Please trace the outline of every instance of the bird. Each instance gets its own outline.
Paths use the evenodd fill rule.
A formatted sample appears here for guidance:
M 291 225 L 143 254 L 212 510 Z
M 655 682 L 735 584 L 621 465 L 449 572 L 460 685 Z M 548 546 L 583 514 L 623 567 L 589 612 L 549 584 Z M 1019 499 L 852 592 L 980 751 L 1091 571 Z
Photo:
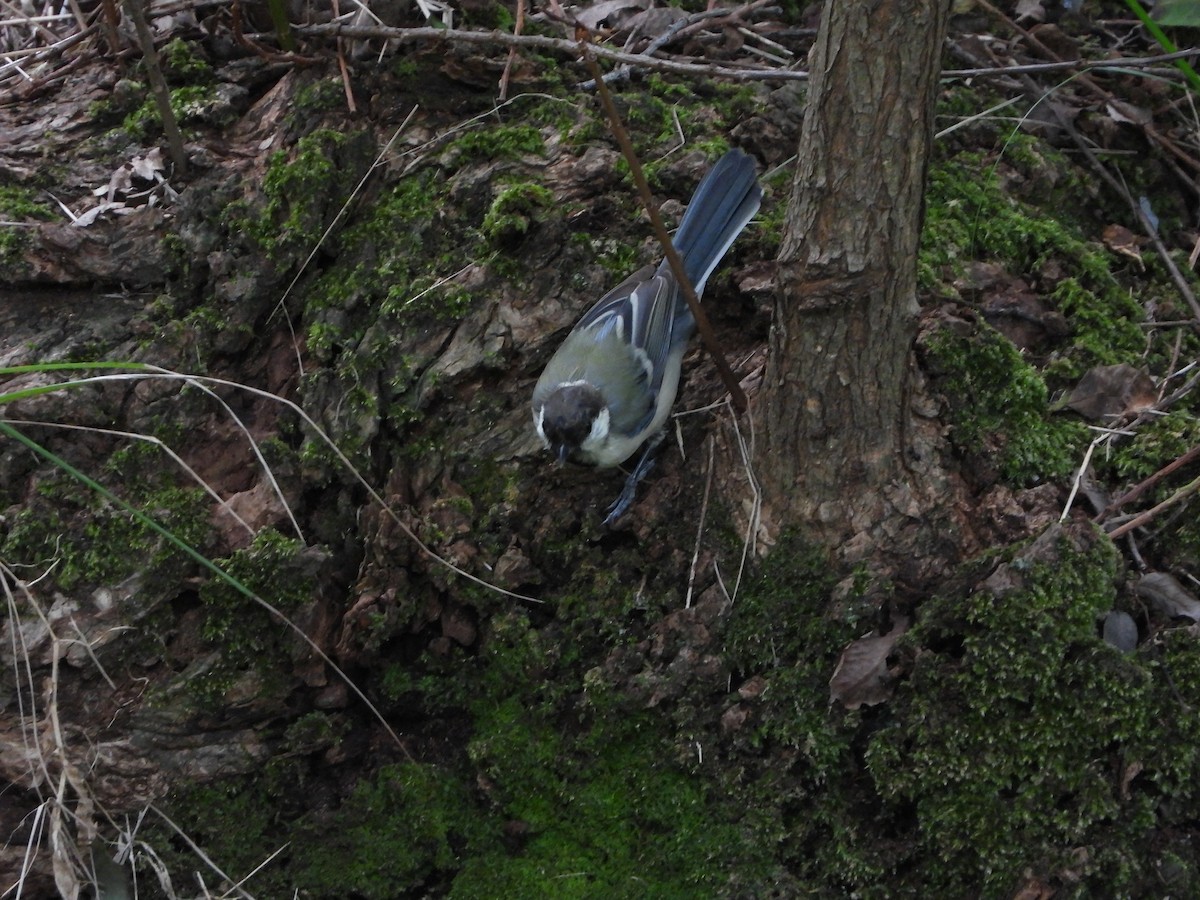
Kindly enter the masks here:
M 670 263 L 666 260 L 643 268 L 601 297 L 577 323 L 547 363 L 532 393 L 532 414 L 538 437 L 559 461 L 604 468 L 619 466 L 641 449 L 643 453 L 603 522 L 608 526 L 617 520 L 633 501 L 638 483 L 653 467 L 653 451 L 660 441 L 678 390 L 683 356 L 697 325 Z M 672 242 L 698 298 L 715 267 L 760 207 L 762 193 L 752 156 L 734 148 L 722 156 L 696 187 Z

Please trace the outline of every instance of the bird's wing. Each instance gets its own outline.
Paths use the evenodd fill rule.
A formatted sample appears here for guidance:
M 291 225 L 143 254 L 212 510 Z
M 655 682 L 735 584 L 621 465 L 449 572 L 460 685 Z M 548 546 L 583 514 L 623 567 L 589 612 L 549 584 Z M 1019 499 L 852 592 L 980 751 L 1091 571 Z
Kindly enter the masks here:
M 635 273 L 599 300 L 579 322 L 574 331 L 590 333 L 598 343 L 608 341 L 614 334 L 630 345 L 633 353 L 647 369 L 647 379 L 652 391 L 657 392 L 662 382 L 664 367 L 675 342 L 678 320 L 679 291 L 674 276 L 650 265 Z

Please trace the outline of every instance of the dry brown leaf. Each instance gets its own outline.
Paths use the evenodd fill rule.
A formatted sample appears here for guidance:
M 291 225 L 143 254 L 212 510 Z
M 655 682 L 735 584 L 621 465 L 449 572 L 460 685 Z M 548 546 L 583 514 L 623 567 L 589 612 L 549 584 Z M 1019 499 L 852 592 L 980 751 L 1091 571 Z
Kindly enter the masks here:
M 579 10 L 575 15 L 576 21 L 590 30 L 597 31 L 603 26 L 608 29 L 613 30 L 621 28 L 630 16 L 642 12 L 646 6 L 645 0 L 601 0 L 585 9 Z
M 1185 617 L 1200 623 L 1200 601 L 1169 573 L 1158 572 L 1144 575 L 1135 586 L 1135 592 L 1140 596 L 1149 600 L 1161 613 L 1169 618 Z
M 1027 873 L 1025 883 L 1021 885 L 1013 896 L 1011 900 L 1050 900 L 1055 894 L 1055 889 L 1038 878 Z
M 1093 420 L 1108 420 L 1152 408 L 1157 401 L 1157 391 L 1153 381 L 1148 374 L 1127 364 L 1118 364 L 1107 366 L 1097 366 L 1087 372 L 1072 392 L 1065 405 L 1086 418 Z
M 167 170 L 167 166 L 163 151 L 158 147 L 154 147 L 143 156 L 135 156 L 129 163 L 132 173 L 138 177 L 150 182 L 156 182 L 162 180 L 162 176 Z
M 1022 24 L 1035 23 L 1039 23 L 1044 21 L 1046 17 L 1046 13 L 1041 0 L 1018 0 L 1016 9 L 1017 17 L 1017 21 Z
M 681 19 L 687 18 L 687 13 L 677 7 L 671 6 L 664 7 L 652 7 L 629 18 L 625 25 L 630 33 L 647 38 L 657 38 L 668 32 L 673 24 Z
M 1138 238 L 1127 228 L 1118 224 L 1110 224 L 1103 229 L 1102 240 L 1106 247 L 1116 253 L 1126 256 L 1135 260 L 1141 269 L 1144 264 L 1140 254 Z
M 886 635 L 868 634 L 852 642 L 843 650 L 834 673 L 830 681 L 830 700 L 840 702 L 848 709 L 857 709 L 864 705 L 876 705 L 888 699 L 891 694 L 891 687 L 888 682 L 887 658 L 896 642 L 909 626 L 909 618 L 900 616 L 893 620 L 891 629 Z
M 963 297 L 979 304 L 989 324 L 1022 349 L 1034 349 L 1065 336 L 1070 330 L 1061 312 L 1049 308 L 1042 298 L 1041 292 L 1033 290 L 1027 281 L 1011 274 L 1002 265 L 986 262 L 969 263 L 963 274 L 953 282 L 954 287 Z
M 1116 122 L 1132 124 L 1142 127 L 1152 124 L 1153 116 L 1149 111 L 1129 103 L 1114 98 L 1108 102 L 1106 109 L 1110 117 Z
M 90 226 L 102 215 L 128 215 L 142 206 L 155 206 L 162 202 L 173 201 L 178 195 L 165 179 L 167 164 L 161 148 L 154 148 L 144 155 L 136 155 L 113 172 L 108 183 L 92 190 L 93 196 L 105 198 L 100 204 L 86 211 L 72 220 L 72 226 L 81 228 Z
M 1053 22 L 1039 23 L 1030 28 L 1031 35 L 1060 59 L 1070 59 L 1077 58 L 1080 54 L 1080 41 L 1076 36 Z
M 111 213 L 116 214 L 121 211 L 126 209 L 126 204 L 122 202 L 104 202 L 85 212 L 73 220 L 71 224 L 72 227 L 81 228 L 91 226 L 103 213 Z
M 1144 770 L 1144 764 L 1136 760 L 1126 766 L 1122 774 L 1120 790 L 1122 799 L 1129 800 L 1131 795 L 1129 790 L 1131 782 Z

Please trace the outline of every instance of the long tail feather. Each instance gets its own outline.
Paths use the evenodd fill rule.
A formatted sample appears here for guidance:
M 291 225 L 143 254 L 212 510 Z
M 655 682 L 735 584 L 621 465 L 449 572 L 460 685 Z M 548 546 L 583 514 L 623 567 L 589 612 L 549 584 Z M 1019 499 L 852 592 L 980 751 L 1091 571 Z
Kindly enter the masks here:
M 683 259 L 685 270 L 695 289 L 700 292 L 711 273 L 737 237 L 759 208 L 762 195 L 752 158 L 736 148 L 725 154 L 708 173 L 698 186 L 689 204 L 673 243 Z

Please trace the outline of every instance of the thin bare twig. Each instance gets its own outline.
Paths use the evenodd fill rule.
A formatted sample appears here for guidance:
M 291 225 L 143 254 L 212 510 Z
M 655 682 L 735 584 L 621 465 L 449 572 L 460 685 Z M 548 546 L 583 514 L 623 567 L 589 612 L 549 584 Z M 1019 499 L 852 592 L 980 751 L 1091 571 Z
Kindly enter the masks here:
M 182 136 L 170 102 L 170 92 L 160 66 L 153 35 L 141 4 L 143 0 L 125 0 L 125 8 L 134 24 L 146 67 L 147 75 L 162 121 L 163 128 L 175 168 L 175 176 L 181 176 L 187 171 L 187 161 Z
M 1016 23 L 1013 19 L 986 0 L 978 0 L 979 6 L 999 19 L 1047 58 L 1053 61 L 1062 62 L 1057 54 L 1033 33 Z M 1152 125 L 1143 125 L 1142 130 L 1148 139 L 1189 167 L 1200 172 L 1200 161 L 1182 151 L 1176 143 L 1154 129 Z M 1113 94 L 1085 73 L 1081 72 L 1077 80 L 1094 94 L 1107 103 L 1116 99 Z
M 1110 435 L 1104 434 L 1093 439 L 1090 444 L 1072 482 L 1072 486 L 1059 521 L 1065 521 L 1070 512 L 1074 501 L 1087 475 L 1091 459 L 1095 449 L 1100 443 L 1110 439 Z
M 697 565 L 705 526 L 715 467 L 714 462 L 714 451 L 715 443 L 711 434 L 707 440 L 708 448 L 707 473 L 693 554 L 690 567 L 687 590 L 685 600 L 685 608 L 690 608 L 693 594 Z
M 611 94 L 603 80 L 598 64 L 590 52 L 590 45 L 581 45 L 581 50 L 591 70 L 614 135 L 630 168 L 631 175 L 638 189 L 642 203 L 665 255 L 667 262 L 679 285 L 695 321 L 703 343 L 712 358 L 729 394 L 736 413 L 741 414 L 748 408 L 746 398 L 725 359 L 718 341 L 684 268 L 683 263 L 664 224 L 630 139 L 622 123 Z
M 1110 502 L 1107 508 L 1093 519 L 1098 524 L 1125 505 L 1137 499 L 1174 472 L 1200 458 L 1200 444 L 1186 452 L 1133 487 L 1117 498 Z
M 345 56 L 345 42 L 339 37 L 336 41 L 336 56 L 339 73 L 341 78 L 348 111 L 352 114 L 356 113 L 357 109 Z M 338 0 L 333 0 L 332 6 L 335 19 L 340 17 L 340 12 Z
M 1149 522 L 1159 514 L 1200 490 L 1200 476 L 1181 488 L 1165 500 L 1148 510 L 1140 514 L 1109 532 L 1109 537 L 1114 540 Z
M 420 42 L 487 45 L 550 51 L 578 58 L 579 43 L 575 40 L 544 35 L 518 34 L 497 31 L 451 30 L 431 27 L 401 28 L 382 26 L 356 26 L 337 23 L 295 26 L 295 33 L 312 36 L 335 35 L 366 39 L 379 38 L 404 44 Z M 739 81 L 788 81 L 809 79 L 807 69 L 706 63 L 670 59 L 618 50 L 600 45 L 591 45 L 591 52 L 599 59 L 643 69 Z M 1053 62 L 1028 65 L 981 67 L 943 71 L 942 79 L 1008 77 L 1017 74 L 1065 70 L 1111 71 L 1152 66 L 1200 53 L 1200 49 L 1193 48 L 1175 53 L 1125 59 L 1083 60 L 1058 60 Z M 705 14 L 706 18 L 730 14 L 731 10 L 715 10 Z M 591 87 L 593 82 L 586 82 L 580 87 Z M 753 3 L 744 8 L 753 8 L 758 4 Z
M 943 70 L 941 78 L 971 78 L 1035 74 L 1069 71 L 1117 71 L 1123 69 L 1141 69 L 1172 61 L 1200 55 L 1200 48 L 1192 48 L 1173 52 L 1143 57 L 1088 60 L 1080 58 L 1039 63 Z
M 740 21 L 743 14 L 759 9 L 775 0 L 755 0 L 735 10 L 721 9 L 708 9 L 675 21 L 638 53 L 641 57 L 650 58 L 659 50 L 677 39 L 694 33 L 718 19 L 730 19 Z M 604 81 L 609 84 L 628 79 L 634 68 L 633 64 L 626 63 L 619 66 L 604 75 Z M 590 79 L 577 85 L 581 90 L 590 91 L 595 89 L 596 83 L 594 79 Z
M 511 76 L 511 71 L 517 55 L 517 46 L 510 46 L 504 68 L 499 85 L 499 101 L 507 100 L 508 88 Z M 514 35 L 520 35 L 523 30 L 525 20 L 526 4 L 525 0 L 517 0 L 516 16 L 513 31 Z
M 1124 198 L 1135 220 L 1154 246 L 1181 295 L 1196 315 L 1196 321 L 1193 327 L 1200 331 L 1200 305 L 1190 285 L 1167 250 L 1156 227 L 1140 204 L 1133 198 L 1123 183 L 1116 178 L 1099 159 L 1091 147 L 1078 132 L 1073 123 L 1055 104 L 1047 104 L 1058 125 L 1068 135 L 1099 177 L 1119 196 Z M 1035 105 L 1045 99 L 1048 93 L 1027 75 L 1019 75 L 1018 80 L 1026 94 L 1035 101 Z M 1077 80 L 1092 87 L 1098 94 L 1107 100 L 1111 100 L 1113 96 L 1085 75 L 1078 75 Z M 979 0 L 984 6 L 998 16 L 1004 16 L 985 0 Z M 1147 138 L 1154 138 L 1151 130 L 1147 132 Z M 969 56 L 965 51 L 960 49 L 960 55 Z M 1014 28 L 1021 29 L 1006 19 Z

